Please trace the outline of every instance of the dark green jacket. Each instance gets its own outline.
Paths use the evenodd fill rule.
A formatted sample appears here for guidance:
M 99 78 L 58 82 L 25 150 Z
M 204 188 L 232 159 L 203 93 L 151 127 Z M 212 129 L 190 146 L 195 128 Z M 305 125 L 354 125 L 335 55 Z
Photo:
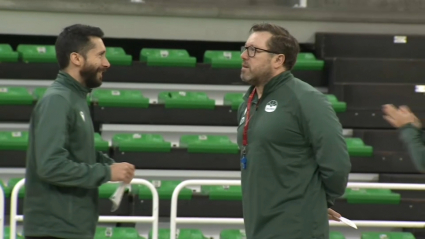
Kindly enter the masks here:
M 407 124 L 399 129 L 400 133 L 400 137 L 402 141 L 407 148 L 411 159 L 416 167 L 417 170 L 423 173 L 425 172 L 425 144 L 424 146 L 425 139 L 425 135 L 422 130 L 417 128 L 411 124 Z
M 350 160 L 341 125 L 332 107 L 323 94 L 304 82 L 296 78 L 289 72 L 285 72 L 274 78 L 265 86 L 263 94 L 260 100 L 255 96 L 251 109 L 251 117 L 248 131 L 247 164 L 246 169 L 241 168 L 242 176 L 243 209 L 247 239 L 323 239 L 329 237 L 329 224 L 327 216 L 327 209 L 333 205 L 335 199 L 343 195 L 345 191 L 351 167 Z M 245 122 L 245 116 L 248 98 L 253 89 L 251 86 L 245 96 L 245 102 L 240 106 L 238 114 L 238 144 L 242 149 L 242 138 Z
M 84 87 L 64 72 L 60 72 L 57 78 L 36 105 L 31 118 L 29 132 L 29 142 L 27 154 L 24 211 L 24 236 L 47 236 L 71 239 L 93 239 L 98 219 L 98 186 L 110 180 L 111 175 L 110 166 L 114 161 L 99 152 L 95 152 L 94 130 L 86 98 L 90 90 Z

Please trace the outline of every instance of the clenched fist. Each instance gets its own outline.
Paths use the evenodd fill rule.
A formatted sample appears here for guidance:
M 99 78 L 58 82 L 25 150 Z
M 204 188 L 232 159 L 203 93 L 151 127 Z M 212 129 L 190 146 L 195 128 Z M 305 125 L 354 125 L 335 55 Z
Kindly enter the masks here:
M 129 184 L 132 180 L 134 176 L 135 168 L 135 166 L 131 164 L 123 162 L 124 163 L 115 163 L 110 166 L 111 170 L 111 181 L 116 181 L 123 182 L 127 184 Z

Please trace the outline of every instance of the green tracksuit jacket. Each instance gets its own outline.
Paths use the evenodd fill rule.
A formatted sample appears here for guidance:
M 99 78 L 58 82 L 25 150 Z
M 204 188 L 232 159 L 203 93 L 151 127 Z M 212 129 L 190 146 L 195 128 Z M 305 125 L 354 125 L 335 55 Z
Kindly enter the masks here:
M 95 152 L 94 135 L 94 130 L 86 98 L 90 90 L 84 87 L 67 74 L 59 71 L 58 77 L 48 89 L 43 97 L 36 105 L 30 121 L 29 136 L 29 142 L 27 154 L 24 208 L 24 236 L 47 236 L 70 239 L 93 239 L 98 219 L 98 186 L 110 180 L 111 175 L 110 166 L 113 160 L 99 152 Z
M 241 174 L 243 201 L 243 210 L 247 239 L 324 239 L 329 237 L 329 222 L 327 216 L 327 209 L 333 205 L 335 199 L 343 195 L 345 191 L 351 167 L 350 160 L 343 134 L 341 125 L 332 107 L 323 94 L 304 82 L 294 77 L 291 72 L 287 71 L 273 78 L 265 87 L 261 99 L 254 98 L 251 108 L 248 132 L 247 161 L 246 168 L 241 167 Z M 253 89 L 251 86 L 245 96 L 245 102 L 241 104 L 238 114 L 238 144 L 241 149 L 248 98 Z
M 411 124 L 407 124 L 399 129 L 400 133 L 400 137 L 405 146 L 406 146 L 412 161 L 416 167 L 417 170 L 423 173 L 425 172 L 425 135 L 422 130 L 417 128 Z

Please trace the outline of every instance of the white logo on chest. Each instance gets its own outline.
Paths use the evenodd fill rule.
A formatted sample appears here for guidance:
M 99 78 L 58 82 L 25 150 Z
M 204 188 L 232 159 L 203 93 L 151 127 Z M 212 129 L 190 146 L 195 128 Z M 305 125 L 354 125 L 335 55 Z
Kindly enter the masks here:
M 278 103 L 276 100 L 272 100 L 268 102 L 265 108 L 265 111 L 268 112 L 274 112 L 276 110 Z
M 80 111 L 80 114 L 83 120 L 84 122 L 85 120 L 84 112 L 82 111 Z

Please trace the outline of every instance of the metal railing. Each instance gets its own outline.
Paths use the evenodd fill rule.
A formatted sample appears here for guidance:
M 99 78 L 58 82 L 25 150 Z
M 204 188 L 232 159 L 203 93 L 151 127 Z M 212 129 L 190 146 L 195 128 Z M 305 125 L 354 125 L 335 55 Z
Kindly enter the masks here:
M 99 222 L 111 223 L 115 222 L 140 223 L 152 222 L 152 239 L 158 239 L 158 222 L 159 198 L 158 193 L 156 189 L 153 184 L 146 180 L 142 179 L 133 179 L 131 184 L 139 184 L 147 186 L 151 190 L 153 198 L 152 207 L 152 216 L 99 216 Z M 24 218 L 23 215 L 17 215 L 18 201 L 18 195 L 19 191 L 24 184 L 26 179 L 22 179 L 15 185 L 12 191 L 11 197 L 10 214 L 10 239 L 16 239 L 16 227 L 18 221 L 23 221 Z M 4 201 L 3 202 L 3 208 L 0 209 L 0 214 L 2 210 L 3 211 L 2 215 L 4 215 Z M 4 200 L 2 196 L 0 200 Z M 0 238 L 3 238 L 2 234 Z M 0 231 L 3 233 L 3 230 Z
M 178 195 L 183 188 L 187 186 L 213 185 L 230 186 L 237 186 L 241 185 L 241 180 L 187 180 L 180 183 L 175 189 L 172 195 L 170 218 L 170 239 L 176 239 L 176 231 L 177 223 L 188 224 L 232 224 L 241 225 L 244 223 L 242 218 L 211 218 L 189 217 L 177 217 L 177 207 Z M 425 184 L 412 184 L 390 183 L 356 183 L 348 183 L 347 188 L 351 188 L 382 189 L 409 190 L 425 190 Z M 352 221 L 359 227 L 385 227 L 420 228 L 425 228 L 425 221 L 421 222 L 399 221 L 373 221 L 359 220 L 357 221 Z M 329 221 L 330 226 L 348 226 L 341 222 Z

